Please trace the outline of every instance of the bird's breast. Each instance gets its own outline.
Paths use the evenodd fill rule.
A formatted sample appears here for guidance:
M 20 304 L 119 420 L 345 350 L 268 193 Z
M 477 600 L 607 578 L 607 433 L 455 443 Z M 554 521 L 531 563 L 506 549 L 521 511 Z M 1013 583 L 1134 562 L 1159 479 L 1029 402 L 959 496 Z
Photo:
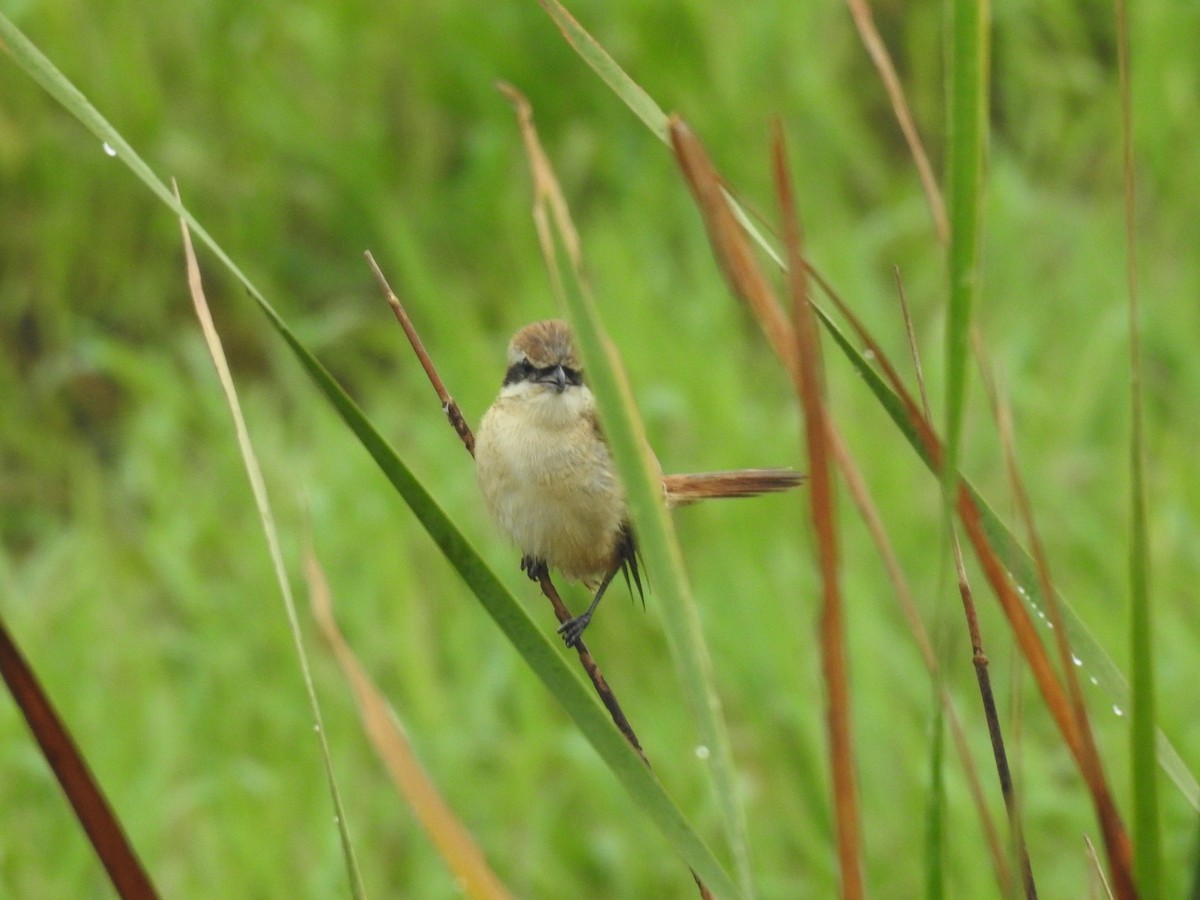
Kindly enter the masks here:
M 613 469 L 610 453 L 589 415 L 538 415 L 520 400 L 506 402 L 502 397 L 485 415 L 476 440 L 476 462 L 479 485 L 490 513 L 525 554 L 543 560 L 571 579 L 591 581 L 604 575 L 613 563 L 626 510 L 623 492 Z

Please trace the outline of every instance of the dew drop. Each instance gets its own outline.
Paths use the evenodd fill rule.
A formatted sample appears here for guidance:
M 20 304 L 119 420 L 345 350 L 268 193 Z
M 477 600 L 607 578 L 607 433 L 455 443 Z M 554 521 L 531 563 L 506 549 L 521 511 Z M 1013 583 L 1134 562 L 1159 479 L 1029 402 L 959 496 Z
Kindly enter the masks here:
M 694 751 L 697 758 L 701 760 L 707 760 L 710 755 L 710 751 L 708 747 L 704 745 L 698 745 Z
M 1124 711 L 1118 706 L 1115 703 L 1112 707 L 1113 712 L 1116 716 L 1121 717 L 1124 715 Z
M 1098 679 L 1095 675 L 1089 677 L 1089 679 L 1091 683 L 1095 686 L 1099 685 Z
M 110 145 L 106 140 L 103 144 L 103 149 L 106 155 L 110 157 L 117 157 L 117 150 Z
M 863 359 L 870 361 L 875 359 L 875 352 L 869 348 L 865 348 L 862 353 Z
M 1073 664 L 1077 667 L 1081 667 L 1083 664 L 1081 658 L 1072 652 L 1071 657 Z

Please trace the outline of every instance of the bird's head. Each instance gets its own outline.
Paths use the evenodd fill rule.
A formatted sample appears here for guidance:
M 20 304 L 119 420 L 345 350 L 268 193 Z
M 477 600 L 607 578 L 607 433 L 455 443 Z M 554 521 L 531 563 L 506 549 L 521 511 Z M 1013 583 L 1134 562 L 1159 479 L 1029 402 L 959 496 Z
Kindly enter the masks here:
M 582 365 L 575 352 L 569 326 L 566 321 L 554 319 L 532 323 L 520 329 L 510 341 L 507 358 L 508 364 L 503 386 L 526 385 L 541 389 L 538 393 L 552 390 L 560 395 L 572 387 L 583 386 Z

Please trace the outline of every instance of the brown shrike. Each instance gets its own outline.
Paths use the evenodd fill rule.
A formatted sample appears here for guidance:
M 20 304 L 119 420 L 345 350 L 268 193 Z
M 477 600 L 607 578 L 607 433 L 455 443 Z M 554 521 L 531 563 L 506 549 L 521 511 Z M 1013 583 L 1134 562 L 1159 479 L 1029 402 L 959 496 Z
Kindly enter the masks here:
M 484 416 L 476 437 L 475 456 L 478 482 L 490 513 L 522 551 L 521 568 L 535 581 L 551 567 L 597 591 L 587 610 L 558 628 L 568 646 L 575 646 L 617 571 L 621 571 L 641 589 L 636 546 L 626 506 L 625 495 L 598 420 L 594 397 L 585 382 L 567 322 L 558 319 L 529 324 L 514 335 L 508 347 L 508 367 L 499 396 Z M 752 496 L 799 486 L 805 476 L 787 469 L 751 469 L 662 477 L 666 506 L 675 507 L 710 498 Z

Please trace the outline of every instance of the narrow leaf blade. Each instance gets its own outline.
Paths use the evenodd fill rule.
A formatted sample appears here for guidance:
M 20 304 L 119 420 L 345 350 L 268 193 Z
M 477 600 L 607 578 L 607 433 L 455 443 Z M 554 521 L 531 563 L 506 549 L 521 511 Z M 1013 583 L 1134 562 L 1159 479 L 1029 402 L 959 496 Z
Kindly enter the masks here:
M 19 67 L 59 101 L 74 118 L 117 152 L 117 156 L 172 212 L 186 221 L 196 237 L 208 247 L 245 288 L 298 361 L 416 515 L 440 549 L 528 665 L 562 706 L 628 793 L 695 872 L 720 896 L 740 896 L 732 880 L 656 779 L 631 749 L 601 706 L 515 599 L 347 394 L 216 241 L 174 196 L 122 136 L 5 16 L 0 13 L 0 39 Z

